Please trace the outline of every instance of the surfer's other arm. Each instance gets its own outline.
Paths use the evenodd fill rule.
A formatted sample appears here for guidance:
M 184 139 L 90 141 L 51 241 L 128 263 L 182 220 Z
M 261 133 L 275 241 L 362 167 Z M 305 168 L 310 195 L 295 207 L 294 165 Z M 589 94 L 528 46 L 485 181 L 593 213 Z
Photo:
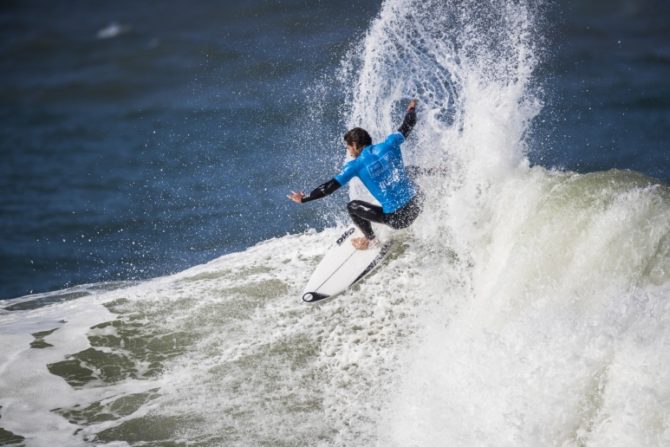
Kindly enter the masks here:
M 341 187 L 340 183 L 334 178 L 319 186 L 307 195 L 304 194 L 304 192 L 291 192 L 291 194 L 287 196 L 289 199 L 297 203 L 303 203 L 321 198 L 331 194 Z
M 405 139 L 407 138 L 414 127 L 416 123 L 417 119 L 415 110 L 417 102 L 415 99 L 412 99 L 409 104 L 405 115 L 402 123 L 398 130 L 402 134 Z

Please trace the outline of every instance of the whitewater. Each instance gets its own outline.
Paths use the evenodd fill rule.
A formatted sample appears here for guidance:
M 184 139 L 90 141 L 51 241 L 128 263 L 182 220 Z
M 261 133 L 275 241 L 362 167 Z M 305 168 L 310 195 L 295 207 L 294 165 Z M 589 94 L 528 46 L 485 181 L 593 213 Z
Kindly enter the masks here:
M 406 163 L 427 169 L 417 181 L 427 198 L 424 212 L 410 229 L 394 232 L 379 227 L 383 237 L 396 237 L 399 246 L 376 272 L 342 296 L 321 305 L 307 305 L 300 300 L 303 285 L 342 226 L 279 237 L 176 274 L 140 282 L 101 283 L 5 301 L 0 316 L 0 441 L 31 446 L 76 445 L 142 446 L 359 445 L 398 446 L 632 446 L 670 445 L 670 191 L 666 185 L 632 171 L 618 170 L 580 174 L 530 165 L 527 154 L 543 144 L 533 139 L 532 122 L 542 109 L 542 84 L 533 76 L 543 54 L 542 9 L 529 2 L 389 0 L 342 62 L 338 83 L 349 95 L 339 114 L 345 125 L 367 127 L 376 141 L 397 126 L 407 100 L 415 96 L 420 103 L 418 126 L 404 147 Z M 351 197 L 366 197 L 360 186 L 351 186 Z

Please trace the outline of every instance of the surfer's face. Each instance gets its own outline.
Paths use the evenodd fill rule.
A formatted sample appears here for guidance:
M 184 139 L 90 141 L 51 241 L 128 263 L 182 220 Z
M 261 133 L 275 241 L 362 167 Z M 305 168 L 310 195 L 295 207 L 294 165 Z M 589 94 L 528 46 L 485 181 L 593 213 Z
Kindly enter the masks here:
M 348 154 L 354 158 L 358 157 L 361 153 L 361 149 L 352 144 L 348 144 L 344 143 L 346 144 L 346 149 Z

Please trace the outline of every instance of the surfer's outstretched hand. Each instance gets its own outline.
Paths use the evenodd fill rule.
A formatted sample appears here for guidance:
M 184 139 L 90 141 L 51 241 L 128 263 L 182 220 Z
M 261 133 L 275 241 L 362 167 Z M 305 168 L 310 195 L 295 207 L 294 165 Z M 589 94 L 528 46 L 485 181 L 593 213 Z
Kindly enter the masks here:
M 407 108 L 407 112 L 408 111 L 416 108 L 417 102 L 417 100 L 416 99 L 412 99 L 409 104 Z
M 303 192 L 296 192 L 292 191 L 291 194 L 287 195 L 288 198 L 293 201 L 297 203 L 302 203 L 302 200 L 305 195 L 305 193 Z

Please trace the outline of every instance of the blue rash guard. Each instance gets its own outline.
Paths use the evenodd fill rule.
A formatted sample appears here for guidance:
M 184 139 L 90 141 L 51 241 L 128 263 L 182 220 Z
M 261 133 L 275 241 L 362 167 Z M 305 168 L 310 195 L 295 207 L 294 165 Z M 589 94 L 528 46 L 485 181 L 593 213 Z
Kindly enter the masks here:
M 354 177 L 358 177 L 374 197 L 379 201 L 382 206 L 384 213 L 392 213 L 407 204 L 416 194 L 415 188 L 405 170 L 400 149 L 400 145 L 406 140 L 401 132 L 394 132 L 388 136 L 384 142 L 365 147 L 357 158 L 346 163 L 341 172 L 334 178 L 342 187 Z

